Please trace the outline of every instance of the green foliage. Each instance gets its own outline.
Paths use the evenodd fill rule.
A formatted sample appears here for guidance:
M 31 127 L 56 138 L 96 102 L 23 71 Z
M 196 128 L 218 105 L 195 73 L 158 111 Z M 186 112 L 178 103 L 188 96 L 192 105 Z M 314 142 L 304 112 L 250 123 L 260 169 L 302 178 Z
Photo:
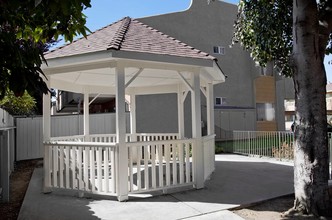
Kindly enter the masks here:
M 290 59 L 292 51 L 292 1 L 284 0 L 265 1 L 245 0 L 241 0 L 239 4 L 239 8 L 237 20 L 235 24 L 235 33 L 233 39 L 233 43 L 240 41 L 244 48 L 250 51 L 254 60 L 264 67 L 268 61 L 274 60 L 275 64 L 284 75 L 292 75 L 292 70 L 290 67 Z
M 262 66 L 265 66 L 268 61 L 275 61 L 276 68 L 282 74 L 286 76 L 292 76 L 294 70 L 292 60 L 292 56 L 293 38 L 292 34 L 293 20 L 292 11 L 293 5 L 293 1 L 285 0 L 259 0 L 240 0 L 238 10 L 237 20 L 235 23 L 235 31 L 232 42 L 235 43 L 240 42 L 245 49 L 251 52 L 253 59 Z M 331 1 L 325 0 L 320 0 L 317 4 L 320 21 L 321 24 L 326 24 L 331 12 Z M 324 54 L 330 54 L 332 51 L 332 36 L 329 32 L 329 41 Z
M 233 140 L 227 140 L 225 141 L 220 141 L 216 142 L 215 147 L 215 152 L 216 154 L 225 153 L 233 153 Z
M 220 154 L 225 152 L 222 146 L 215 145 L 215 154 Z
M 31 97 L 27 91 L 24 92 L 22 96 L 18 97 L 11 91 L 7 90 L 5 97 L 1 100 L 0 101 L 0 106 L 11 114 L 14 115 L 32 115 L 36 104 L 35 100 L 32 96 Z
M 85 26 L 86 18 L 82 12 L 86 7 L 91 7 L 90 0 L 27 0 L 23 1 L 17 0 L 1 0 L 0 5 L 0 54 L 2 54 L 0 58 L 0 82 L 2 86 L 0 88 L 0 99 L 4 97 L 7 87 L 17 95 L 23 94 L 25 90 L 32 92 L 39 91 L 44 93 L 48 93 L 48 88 L 42 77 L 44 75 L 41 69 L 42 61 L 45 61 L 43 54 L 48 48 L 51 43 L 57 40 L 58 36 L 62 35 L 66 41 L 72 41 L 74 36 L 81 35 L 86 36 L 86 32 L 89 31 Z

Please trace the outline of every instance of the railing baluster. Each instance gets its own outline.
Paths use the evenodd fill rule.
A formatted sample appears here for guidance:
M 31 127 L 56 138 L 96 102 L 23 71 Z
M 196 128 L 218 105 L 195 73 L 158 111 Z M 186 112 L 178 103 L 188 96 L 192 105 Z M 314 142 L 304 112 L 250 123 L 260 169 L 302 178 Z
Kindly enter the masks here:
M 59 157 L 60 155 L 59 161 L 60 159 L 59 166 L 60 164 L 59 174 L 60 188 L 64 188 L 64 146 L 60 146 L 60 153 Z
M 91 147 L 90 154 L 90 174 L 91 190 L 93 192 L 95 192 L 95 147 Z
M 104 154 L 104 190 L 107 194 L 109 191 L 109 152 L 107 152 L 111 149 L 109 148 L 105 148 L 103 152 Z
M 144 187 L 147 191 L 149 188 L 149 170 L 148 163 L 149 155 L 148 150 L 149 146 L 148 145 L 144 145 Z
M 97 165 L 97 177 L 98 187 L 97 191 L 101 192 L 103 191 L 102 186 L 102 151 L 101 147 L 97 147 L 96 149 L 97 149 L 96 159 Z
M 111 188 L 113 193 L 116 193 L 116 175 L 115 171 L 116 169 L 116 165 L 115 154 L 116 148 L 111 148 L 110 159 L 111 157 L 111 178 L 112 182 L 110 183 L 112 183 Z
M 178 146 L 179 152 L 179 168 L 180 174 L 179 172 L 180 179 L 179 177 L 180 184 L 183 184 L 184 182 L 184 156 L 183 145 L 181 142 Z
M 65 148 L 66 155 L 65 153 L 65 158 L 66 156 L 65 160 L 66 174 L 66 188 L 69 189 L 70 187 L 70 173 L 69 168 L 70 164 L 69 160 L 70 162 L 69 158 L 70 160 L 70 149 L 67 145 Z
M 72 165 L 71 169 L 72 173 L 72 189 L 76 189 L 77 188 L 76 181 L 76 149 L 74 146 L 71 150 L 71 159 Z
M 89 175 L 88 171 L 89 161 L 89 153 L 90 149 L 89 147 L 85 147 L 83 152 L 84 162 L 83 160 L 84 166 L 84 188 L 87 192 L 89 189 Z
M 165 144 L 165 152 L 166 168 L 166 186 L 170 186 L 170 146 L 169 144 Z
M 141 179 L 141 167 L 142 151 L 141 146 L 137 146 L 137 155 L 138 159 L 137 164 L 137 184 L 138 190 L 141 190 L 142 186 Z
M 156 145 L 151 145 L 151 161 L 152 177 L 152 188 L 155 189 L 156 187 Z
M 191 181 L 190 178 L 191 171 L 190 170 L 190 145 L 191 144 L 187 143 L 185 145 L 185 155 L 186 171 L 185 169 L 186 175 L 186 183 L 189 183 Z
M 172 163 L 173 169 L 172 177 L 173 179 L 173 185 L 176 185 L 177 183 L 177 148 L 176 144 L 173 144 L 171 149 L 172 151 L 172 159 L 173 165 Z
M 133 184 L 134 179 L 133 176 L 133 153 L 134 155 L 133 151 L 133 147 L 129 147 L 128 149 L 129 155 L 129 192 L 133 192 L 134 191 Z
M 159 176 L 159 187 L 163 187 L 164 186 L 163 181 L 164 180 L 163 175 L 163 164 L 162 145 L 160 144 L 157 145 L 158 149 L 158 160 Z
M 78 151 L 77 161 L 78 171 L 78 189 L 81 190 L 83 189 L 83 184 L 82 169 L 82 148 L 79 148 Z
M 58 147 L 56 146 L 54 147 L 53 148 L 52 156 L 53 160 L 53 169 L 52 167 L 53 173 L 52 171 L 53 175 L 53 187 L 58 187 L 58 177 L 57 179 L 58 173 Z

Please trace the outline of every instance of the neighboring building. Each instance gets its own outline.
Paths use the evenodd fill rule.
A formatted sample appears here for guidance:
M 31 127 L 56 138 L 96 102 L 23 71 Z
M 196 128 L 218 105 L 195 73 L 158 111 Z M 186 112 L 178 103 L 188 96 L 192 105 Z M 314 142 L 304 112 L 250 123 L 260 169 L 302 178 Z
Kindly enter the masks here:
M 294 94 L 292 84 L 290 79 L 285 79 L 274 72 L 272 62 L 265 68 L 257 67 L 250 56 L 249 52 L 244 51 L 239 43 L 230 47 L 234 29 L 233 26 L 236 19 L 237 11 L 238 6 L 220 1 L 215 1 L 208 4 L 206 0 L 193 0 L 190 8 L 186 11 L 154 16 L 138 19 L 143 22 L 161 31 L 201 50 L 209 53 L 218 58 L 218 62 L 221 67 L 227 76 L 226 82 L 215 86 L 214 90 L 215 98 L 215 125 L 217 138 L 221 139 L 228 138 L 229 131 L 238 130 L 258 130 L 262 131 L 281 130 L 285 130 L 284 99 L 294 98 Z
M 83 111 L 83 94 L 75 93 L 71 93 L 57 90 L 56 95 L 57 93 L 56 97 L 53 102 L 53 114 L 59 114 L 78 113 L 82 113 Z M 91 104 L 89 107 L 90 113 L 105 113 L 114 112 L 115 102 L 115 98 L 112 96 L 99 95 L 98 97 L 90 97 L 90 100 Z
M 214 89 L 215 101 L 215 131 L 218 139 L 229 139 L 232 130 L 258 130 L 262 131 L 285 130 L 285 117 L 284 100 L 294 98 L 291 81 L 287 78 L 286 80 L 274 73 L 272 62 L 265 68 L 258 67 L 253 61 L 248 52 L 244 51 L 239 43 L 230 47 L 234 29 L 233 26 L 236 19 L 237 11 L 238 6 L 220 1 L 214 1 L 208 4 L 206 0 L 192 0 L 190 8 L 185 11 L 154 16 L 136 19 L 164 33 L 198 49 L 209 53 L 218 59 L 218 64 L 227 76 L 226 83 L 215 85 Z M 169 123 L 169 117 L 177 117 L 177 109 L 173 108 L 177 102 L 177 98 L 176 94 L 162 94 L 160 95 L 138 96 L 136 99 L 136 106 L 139 111 L 145 114 L 139 113 L 140 117 L 137 118 L 137 132 L 148 132 L 147 128 L 160 132 L 176 132 L 177 126 Z M 185 113 L 190 116 L 185 119 L 187 128 L 191 126 L 190 113 L 190 108 L 185 108 Z M 206 123 L 206 119 L 202 118 L 202 128 L 204 133 Z M 203 118 L 205 114 L 206 108 L 203 104 L 202 109 Z M 190 97 L 185 101 L 189 104 Z M 160 107 L 157 106 L 167 106 L 170 108 Z M 158 112 L 154 110 L 158 108 Z M 151 118 L 159 120 L 153 120 Z
M 285 99 L 284 106 L 285 104 L 285 124 L 286 130 L 290 130 L 291 128 L 292 123 L 295 121 L 295 99 L 293 98 L 289 98 L 291 99 Z M 332 83 L 328 83 L 326 86 L 326 103 L 327 115 L 327 119 L 328 123 L 332 124 Z

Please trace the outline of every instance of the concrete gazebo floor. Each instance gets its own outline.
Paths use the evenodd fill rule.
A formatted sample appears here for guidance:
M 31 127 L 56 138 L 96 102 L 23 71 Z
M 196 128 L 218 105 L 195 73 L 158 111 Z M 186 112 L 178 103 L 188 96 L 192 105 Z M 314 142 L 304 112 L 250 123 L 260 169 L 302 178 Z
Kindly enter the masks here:
M 42 181 L 43 177 L 42 168 L 37 168 L 34 172 L 19 215 L 19 219 L 84 219 L 133 219 L 137 220 L 142 219 L 181 219 L 185 218 L 194 219 L 243 219 L 229 211 L 227 209 L 250 204 L 293 193 L 293 168 L 291 163 L 287 162 L 280 162 L 270 159 L 264 159 L 234 155 L 226 155 L 216 155 L 216 169 L 210 180 L 206 181 L 204 189 L 198 190 L 190 190 L 183 192 L 177 192 L 159 196 L 140 198 L 138 197 L 131 199 L 127 202 L 118 202 L 115 198 L 105 199 L 105 197 L 81 198 L 70 195 L 65 196 L 61 193 L 56 192 L 48 194 L 42 194 Z

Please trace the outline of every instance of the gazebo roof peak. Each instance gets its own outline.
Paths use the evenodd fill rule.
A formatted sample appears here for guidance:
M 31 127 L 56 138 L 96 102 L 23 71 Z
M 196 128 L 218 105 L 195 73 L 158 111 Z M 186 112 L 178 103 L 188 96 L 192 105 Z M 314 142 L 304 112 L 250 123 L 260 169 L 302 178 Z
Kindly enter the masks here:
M 198 59 L 217 60 L 216 58 L 206 53 L 192 47 L 151 27 L 135 19 L 129 17 L 125 17 L 120 20 L 93 32 L 85 38 L 81 38 L 47 53 L 45 54 L 45 58 L 49 59 L 84 54 L 109 50 L 123 51 L 145 53 L 151 54 L 166 55 L 182 57 Z

